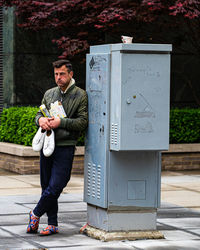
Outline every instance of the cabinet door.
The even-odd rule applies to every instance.
[[[116,150],[164,150],[168,149],[169,143],[169,100],[170,78],[170,54],[155,54],[125,53],[117,52],[115,56],[118,60],[118,64],[112,63],[112,73],[114,76],[119,75],[118,84],[112,80],[115,78],[111,76],[111,117],[111,131],[116,130],[115,135],[117,135],[116,143],[117,145],[111,143],[111,149]],[[118,88],[117,91],[114,89]]]
[[[84,198],[86,202],[95,205],[102,207],[107,207],[107,186],[106,177],[107,171],[106,167],[108,159],[107,160],[108,150],[108,136],[109,128],[108,130],[109,118],[109,106],[110,72],[110,54],[93,54],[87,55],[87,70],[86,89],[88,94],[89,124],[86,138],[85,153],[85,181]]]

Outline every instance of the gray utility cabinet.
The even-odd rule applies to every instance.
[[[160,150],[168,150],[169,142],[169,107],[170,73],[170,57],[171,45],[149,44],[109,44],[109,45],[90,46],[90,52],[87,56],[86,89],[88,94],[89,106],[89,125],[86,138],[85,157],[85,171],[84,200],[90,205],[110,210],[141,208],[157,208],[160,203],[160,179],[161,165]]]

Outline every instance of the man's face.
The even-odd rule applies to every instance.
[[[69,84],[71,79],[73,76],[73,72],[72,70],[69,74],[68,70],[65,65],[64,65],[59,68],[54,68],[54,72],[55,80],[56,84],[60,87],[62,91],[66,91],[65,90]]]

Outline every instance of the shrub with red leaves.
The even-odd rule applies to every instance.
[[[23,28],[35,30],[48,29],[64,31],[64,36],[55,38],[53,41],[56,45],[64,51],[61,57],[73,56],[88,49],[89,45],[94,44],[104,43],[104,36],[105,32],[115,33],[119,24],[132,24],[135,22],[150,22],[161,21],[161,15],[167,15],[173,17],[172,22],[181,25],[181,23],[178,18],[181,16],[187,19],[197,20],[199,26],[200,6],[199,0],[141,0],[114,0],[59,0],[8,0],[0,0],[0,6],[15,6],[16,14],[19,18],[20,22],[18,25]],[[175,21],[174,17],[178,17]]]

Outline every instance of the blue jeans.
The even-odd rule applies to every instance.
[[[33,211],[35,215],[40,217],[47,212],[48,221],[48,225],[52,225],[57,226],[58,224],[57,218],[58,210],[58,199],[63,189],[67,184],[70,179],[73,160],[74,154],[75,146],[56,146],[53,154],[49,157],[44,157],[42,149],[40,155],[40,179],[42,190],[41,198]]]

